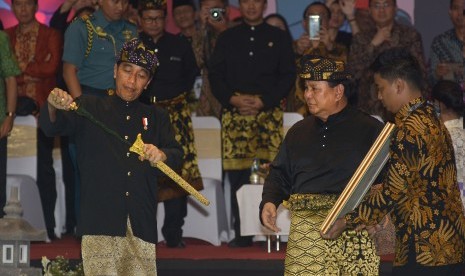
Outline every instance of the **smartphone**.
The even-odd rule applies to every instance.
[[[320,39],[319,34],[320,30],[321,20],[319,15],[309,15],[308,18],[308,33],[311,41],[312,40],[318,40]]]

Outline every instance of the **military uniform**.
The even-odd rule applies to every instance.
[[[135,25],[124,20],[120,20],[112,22],[106,20],[101,10],[97,10],[94,14],[76,19],[68,28],[65,34],[63,61],[73,64],[79,69],[77,75],[81,86],[85,86],[94,89],[82,89],[89,92],[109,89],[114,88],[114,84],[113,71],[117,56],[124,42],[137,37],[137,29]]]

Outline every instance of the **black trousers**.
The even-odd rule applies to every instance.
[[[0,139],[0,218],[4,217],[4,213],[3,209],[6,203],[6,177],[7,155],[7,137],[4,137]]]
[[[240,228],[240,220],[238,203],[236,194],[239,189],[245,184],[250,183],[250,169],[245,169],[243,170],[231,170],[225,171],[228,175],[231,187],[231,213],[235,235],[236,239],[242,238]],[[253,236],[245,236],[251,239]]]
[[[40,196],[41,199],[45,222],[47,230],[52,230],[55,226],[55,222],[54,213],[57,196],[55,171],[53,165],[53,157],[52,153],[54,145],[54,137],[47,137],[41,129],[37,127],[37,183]]]
[[[164,201],[164,208],[165,214],[164,221],[162,229],[162,233],[166,242],[168,246],[176,246],[181,242],[183,233],[182,228],[184,224],[184,219],[187,215],[187,196],[180,197]]]
[[[66,216],[66,228],[67,232],[72,233],[76,225],[75,200],[75,179],[74,168],[70,154],[69,149],[69,138],[66,136],[61,136],[60,139],[61,156],[62,166],[62,175],[65,188]]]

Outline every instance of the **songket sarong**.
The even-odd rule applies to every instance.
[[[169,114],[171,123],[174,129],[176,141],[182,146],[183,152],[183,165],[180,173],[181,177],[194,187],[197,190],[203,190],[203,185],[202,180],[198,166],[197,157],[197,153],[194,142],[194,134],[191,117],[191,112],[189,108],[185,93],[175,98],[169,100],[156,102],[156,104],[164,108]],[[187,195],[187,193],[174,182],[166,176],[161,176],[159,179],[158,201],[162,201]]]
[[[111,276],[122,275],[145,276],[152,276],[157,275],[156,262],[156,245],[142,240],[133,235],[132,229],[128,217],[126,237],[117,237],[101,235],[84,235],[82,238],[81,248],[83,261],[84,272],[86,276],[95,276],[100,275]]]
[[[223,109],[222,118],[222,127],[221,134],[222,138],[223,170],[243,170],[251,167],[255,157],[270,163],[277,154],[279,146],[283,138],[283,132],[282,128],[283,122],[283,112],[281,108],[277,107],[266,111],[262,111],[255,115],[241,115],[235,110]]]
[[[379,265],[380,260],[376,253],[374,243],[369,236],[367,231],[364,230],[358,233],[353,230],[345,230],[340,237],[335,240],[326,240],[321,238],[320,233],[320,228],[328,213],[338,198],[338,195],[320,194],[293,194],[285,205],[290,209],[291,217],[290,235],[289,235],[285,261],[285,276],[346,275],[378,275]]]

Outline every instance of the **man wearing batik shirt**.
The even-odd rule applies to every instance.
[[[464,43],[463,45],[465,27],[463,17],[463,12],[464,6],[462,0],[451,0],[450,2],[449,15],[454,27],[442,34],[434,38],[431,47],[429,74],[429,78],[433,86],[438,80],[445,79],[453,80],[460,84],[462,84],[464,80],[464,67],[465,63],[464,52]]]
[[[424,81],[420,67],[416,58],[403,48],[396,48],[387,51],[380,55],[372,66],[378,96],[388,111],[395,113],[395,128],[390,145],[390,158],[387,164],[387,171],[381,188],[371,193],[356,209],[336,221],[324,238],[335,238],[346,228],[353,229],[360,225],[371,226],[380,221],[387,213],[391,214],[392,222],[396,230],[396,245],[393,275],[463,275],[465,255],[465,219],[457,181],[457,174],[452,141],[446,128],[437,116],[434,108],[422,96],[421,90]]]
[[[375,23],[376,27],[354,35],[348,59],[348,68],[355,74],[355,78],[360,81],[358,99],[358,107],[369,114],[378,115],[386,119],[387,115],[384,108],[377,98],[376,93],[373,86],[372,73],[368,68],[379,54],[388,49],[395,47],[404,47],[415,56],[418,60],[426,78],[426,67],[424,61],[424,56],[422,42],[420,34],[414,29],[405,25],[398,24],[395,20],[395,14],[397,9],[396,0],[369,0],[369,11],[372,18]]]

